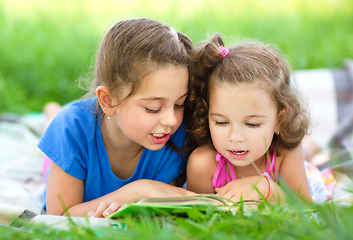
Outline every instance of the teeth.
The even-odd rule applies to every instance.
[[[159,137],[159,138],[164,136],[164,134],[158,134],[154,133],[153,136],[155,137]]]
[[[246,151],[240,151],[242,152],[238,151],[232,151],[232,153],[239,155],[246,153]]]

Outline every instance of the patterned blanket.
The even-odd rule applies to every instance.
[[[296,80],[300,89],[308,99],[310,109],[313,122],[312,137],[318,146],[329,153],[329,157],[319,165],[319,169],[332,168],[339,165],[342,170],[342,166],[353,160],[353,60],[345,60],[343,69],[322,69],[299,71],[295,73]],[[353,177],[352,172],[348,176]]]
[[[41,114],[30,114],[22,116],[14,117],[12,115],[3,115],[0,122],[0,204],[29,209],[37,214],[41,213],[41,197],[45,187],[44,180],[42,176],[42,162],[43,154],[36,146],[42,132],[45,121],[45,117]]]

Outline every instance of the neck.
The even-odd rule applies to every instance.
[[[233,166],[237,177],[240,176],[249,177],[247,176],[261,175],[266,168],[266,155],[263,155],[263,156],[255,161],[251,164],[244,167],[239,167]]]
[[[127,137],[121,130],[118,124],[112,116],[111,119],[107,120],[106,116],[103,116],[101,125],[103,138],[108,155],[121,156],[121,159],[125,159],[127,161],[136,157],[140,155],[144,148],[144,147],[138,144]]]

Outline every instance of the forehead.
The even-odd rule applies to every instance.
[[[167,97],[171,94],[180,94],[184,95],[188,89],[188,78],[189,74],[186,66],[176,66],[170,65],[165,67],[157,69],[142,79],[136,92],[139,96],[148,96],[153,95],[157,97],[159,96],[163,96]]]
[[[260,85],[252,83],[238,83],[234,84],[230,83],[217,83],[210,89],[210,93],[209,100],[210,111],[233,111],[238,113],[260,113],[262,114],[270,111],[271,109],[277,111],[275,103],[270,95],[267,90],[264,90]]]

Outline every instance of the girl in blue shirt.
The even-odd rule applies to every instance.
[[[117,210],[123,203],[136,201],[142,198],[184,195],[195,194],[184,189],[175,186],[175,180],[185,166],[185,160],[178,150],[184,146],[185,136],[183,121],[184,103],[188,93],[188,76],[189,55],[193,47],[191,41],[184,35],[156,21],[147,19],[132,19],[118,22],[106,34],[99,49],[95,66],[95,77],[91,87],[95,97],[72,103],[61,110],[52,121],[41,138],[38,146],[52,161],[47,183],[46,198],[46,209],[48,214],[60,215],[64,214],[63,203],[71,216],[82,216],[105,217]]]

